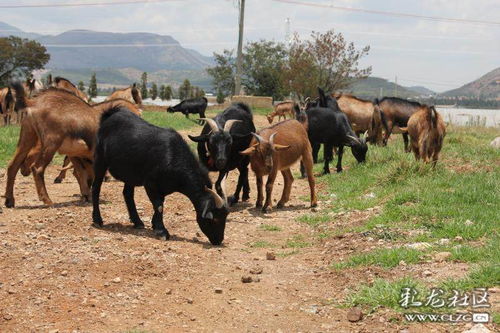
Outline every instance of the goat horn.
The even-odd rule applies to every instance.
[[[230,131],[234,124],[238,122],[243,122],[240,120],[231,119],[231,120],[226,121],[226,123],[225,123],[223,131],[226,132],[230,132]]]
[[[257,134],[252,132],[251,134],[258,140],[259,144],[262,144],[260,143],[267,141],[264,138]]]
[[[200,120],[204,120],[211,128],[213,133],[220,131],[220,130],[217,124],[214,119],[208,118],[200,118]]]
[[[218,195],[216,191],[205,186],[205,191],[211,194],[214,199],[216,207],[216,208],[220,209],[220,208],[224,207],[225,201]]]
[[[221,182],[221,186],[223,195],[224,203],[225,206],[228,207],[228,203],[226,193],[226,181],[228,177],[228,173],[226,173],[226,174],[222,180]]]
[[[353,136],[349,135],[347,135],[347,137],[354,141],[358,143],[362,143],[361,142],[358,137]]]
[[[270,142],[271,147],[274,147],[274,137],[276,136],[277,132],[276,132],[272,134],[269,139],[269,144]]]

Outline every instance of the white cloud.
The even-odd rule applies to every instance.
[[[440,91],[453,87],[441,84],[461,85],[500,65],[498,58],[500,51],[500,26],[444,22],[401,17],[374,15],[329,9],[286,4],[268,0],[252,0],[247,2],[245,21],[245,40],[271,39],[282,41],[285,35],[285,18],[290,17],[292,31],[296,30],[305,37],[311,30],[324,31],[332,28],[343,33],[358,46],[371,45],[372,49],[369,56],[362,61],[364,65],[373,65],[374,74],[389,78],[396,76],[407,79],[410,86],[410,80],[422,81],[424,85]],[[86,29],[123,32],[140,31],[171,35],[185,45],[208,55],[215,51],[236,47],[238,11],[233,2],[226,0],[192,0],[155,4],[80,8],[3,10],[1,20],[27,31],[53,34],[71,29]],[[475,0],[423,0],[419,1],[403,0],[370,1],[364,0],[300,0],[342,6],[434,16],[491,21],[500,21],[500,0]]]

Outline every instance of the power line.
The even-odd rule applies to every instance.
[[[57,4],[50,3],[34,4],[18,4],[4,5],[0,5],[0,8],[10,9],[21,8],[38,8],[61,7],[74,7],[97,6],[127,5],[139,4],[150,3],[160,3],[176,1],[186,1],[184,0],[122,0],[110,2],[108,1],[88,2],[61,3]]]
[[[357,12],[371,14],[390,16],[399,17],[406,17],[436,21],[450,22],[457,23],[467,23],[487,25],[491,25],[500,26],[500,22],[496,21],[489,21],[469,19],[452,18],[435,16],[429,16],[407,13],[385,11],[356,8],[339,6],[324,4],[305,2],[293,0],[271,0],[277,2],[300,5],[314,7],[323,8],[327,8],[339,10]]]

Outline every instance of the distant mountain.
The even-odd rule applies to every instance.
[[[132,67],[144,71],[173,70],[197,70],[205,68],[211,64],[211,58],[204,56],[193,50],[185,49],[173,37],[149,33],[119,33],[99,32],[87,30],[73,30],[54,36],[44,36],[36,39],[46,47],[51,55],[51,59],[47,66],[48,68],[67,69],[98,68],[125,68]]]
[[[368,78],[357,81],[350,86],[347,91],[357,96],[371,99],[376,97],[383,96],[396,96],[406,98],[414,98],[423,94],[413,90],[409,88],[398,85],[387,80],[382,78],[374,77],[368,77]]]
[[[139,81],[142,72],[148,72],[151,82],[171,84],[175,86],[179,84],[187,77],[193,84],[199,85],[206,89],[210,87],[210,79],[204,70],[214,62],[211,57],[204,56],[195,50],[185,48],[176,40],[170,36],[148,33],[119,33],[101,32],[86,30],[72,30],[53,36],[28,33],[8,24],[0,22],[0,37],[12,35],[20,37],[34,39],[46,46],[51,57],[46,69],[56,75],[62,75],[75,82],[81,81],[88,82],[91,73],[96,72],[99,83],[110,85],[127,85],[134,81]]]
[[[451,97],[470,97],[486,99],[500,99],[500,67],[499,67],[486,74],[482,76],[478,79],[467,84],[459,88],[451,90],[441,94],[442,96]]]
[[[407,89],[421,95],[427,96],[430,95],[434,95],[437,93],[425,87],[421,86],[413,86],[411,87],[406,87],[406,89]]]
[[[41,37],[41,35],[34,33],[28,33],[21,30],[16,27],[13,26],[3,22],[0,22],[0,37],[6,37],[12,35],[18,37],[24,38],[35,39]]]

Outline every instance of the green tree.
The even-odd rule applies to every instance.
[[[17,73],[24,77],[29,77],[32,71],[43,68],[45,64],[49,61],[50,56],[47,52],[46,48],[36,41],[32,40],[24,39],[18,37],[10,36],[11,37],[0,38],[0,85],[6,84],[15,73]]]
[[[83,81],[79,81],[78,85],[78,89],[83,92],[85,92],[84,82]]]
[[[97,84],[96,75],[97,74],[93,73],[90,80],[88,90],[88,94],[90,98],[95,98],[97,95]]]
[[[235,61],[232,50],[225,50],[220,54],[214,52],[214,56],[215,66],[213,67],[207,68],[207,72],[212,78],[212,82],[214,87],[216,91],[219,91],[226,96],[233,94],[235,84],[234,79],[236,70]]]
[[[141,84],[140,88],[142,97],[144,99],[148,98],[147,78],[147,76],[148,76],[146,72],[143,72],[142,76],[141,77]]]
[[[242,79],[242,83],[245,87],[246,91],[251,95],[266,96],[271,96],[275,99],[282,99],[288,92],[288,84],[284,84],[283,71],[287,58],[287,51],[284,44],[271,41],[260,40],[262,41],[249,43],[245,46],[243,68],[244,75]]]
[[[185,79],[181,86],[179,88],[179,99],[183,100],[189,98],[191,94],[191,84],[189,80],[187,79]]]
[[[158,88],[156,83],[152,83],[152,84],[151,88],[150,93],[152,100],[155,100],[158,96]]]
[[[167,100],[171,100],[173,96],[173,91],[171,86],[169,85],[165,87],[165,99]]]
[[[299,97],[316,95],[316,90],[318,86],[330,92],[345,88],[357,80],[365,78],[371,74],[371,67],[359,68],[359,60],[363,57],[368,54],[371,47],[367,46],[359,50],[355,48],[354,44],[346,41],[341,33],[335,33],[333,29],[324,33],[312,32],[310,40],[302,40],[296,34],[290,48],[288,60],[284,69],[284,85],[289,84],[289,88],[296,93]]]
[[[221,89],[219,89],[217,93],[216,100],[218,104],[223,104],[225,100],[225,97]]]
[[[161,85],[159,89],[159,93],[158,95],[159,97],[162,101],[166,99],[165,96],[165,87],[166,89],[165,85]]]

